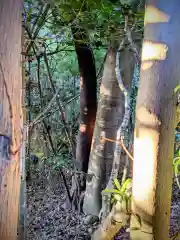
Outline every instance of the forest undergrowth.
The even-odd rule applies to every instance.
[[[62,240],[66,239],[71,240],[87,240],[91,239],[91,234],[94,229],[96,229],[99,223],[98,223],[97,219],[91,220],[91,222],[88,221],[88,216],[77,212],[73,212],[69,210],[65,210],[63,206],[67,198],[65,189],[61,178],[58,173],[53,170],[53,174],[43,174],[40,170],[36,170],[33,174],[32,180],[27,183],[27,240]],[[170,230],[170,236],[174,236],[180,232],[180,192],[177,185],[175,179],[173,184],[172,199],[171,209]],[[125,232],[125,230],[122,230],[114,240],[123,240],[128,239],[128,233]],[[67,180],[70,187],[71,181],[71,174],[67,172],[66,175]],[[179,238],[175,238],[178,240]]]

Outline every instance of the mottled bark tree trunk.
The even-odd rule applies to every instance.
[[[174,134],[176,110],[176,97],[174,93],[174,89],[180,81],[180,61],[177,53],[180,52],[180,35],[179,31],[180,15],[180,5],[178,0],[170,1],[159,0],[157,1],[150,0],[146,1],[145,28],[144,39],[142,53],[142,59],[139,91],[137,100],[136,113],[136,125],[134,137],[134,151],[133,174],[133,189],[132,208],[133,214],[131,220],[131,239],[136,240],[153,239],[157,240],[168,239],[170,215],[170,209],[172,186],[172,172],[173,150]],[[138,215],[141,220],[141,227],[138,219],[134,214]]]
[[[102,215],[102,220],[101,224],[97,230],[92,235],[91,239],[96,240],[96,239],[100,240],[107,239],[105,240],[112,239],[118,233],[121,227],[128,224],[129,216],[126,212],[126,202],[121,202],[115,203],[113,207],[111,203],[112,198],[111,194],[103,193],[102,200],[102,207],[101,211]],[[124,97],[119,106],[125,110],[123,118],[117,133],[116,140],[119,140],[121,134],[124,134],[124,129],[128,127],[129,123],[129,114],[130,116],[129,108],[129,104],[126,98],[129,97],[131,90],[131,86],[135,61],[132,51],[126,48],[120,54],[117,50],[116,61],[116,76],[120,87],[119,91],[123,93]],[[111,173],[106,189],[114,189],[113,180],[116,178],[120,177],[122,173],[126,164],[126,168],[125,170],[128,174],[129,159],[126,159],[127,155],[123,154],[124,152],[123,148],[121,149],[119,142],[116,142],[115,146],[113,163]],[[124,179],[127,176],[123,175]]]
[[[22,115],[21,106],[21,91],[22,87],[21,68],[21,20],[22,0],[2,0],[0,3],[0,34],[1,38],[0,43],[0,113],[0,188],[0,238],[4,240],[16,240],[17,235],[19,204],[20,180],[20,150],[22,142],[21,125],[21,119]]]
[[[89,42],[86,34],[81,32],[76,29],[72,29],[75,44],[75,48],[77,56],[79,66],[80,74],[80,124],[76,150],[76,161],[78,169],[86,173],[88,169],[89,158],[92,139],[96,117],[97,105],[96,87],[97,83],[96,76],[96,72],[94,56],[91,48],[88,42]]]
[[[83,208],[84,212],[95,215],[98,215],[101,208],[101,191],[103,187],[102,182],[105,184],[106,176],[105,166],[112,164],[114,148],[114,143],[110,142],[101,142],[100,138],[103,133],[106,137],[111,139],[115,139],[118,126],[119,126],[122,120],[124,112],[124,107],[121,108],[121,102],[123,102],[123,94],[120,92],[116,77],[115,71],[116,59],[116,53],[117,47],[112,45],[109,50],[105,63],[101,86],[100,89],[100,94],[94,132],[90,157],[87,180],[86,183],[86,191],[85,195]],[[109,172],[107,174],[109,177]]]
[[[131,113],[130,102],[131,85],[133,76],[134,63],[133,58],[132,52],[130,52],[126,48],[123,53],[122,50],[120,54],[120,47],[117,52],[116,59],[116,75],[119,86],[119,90],[123,93],[125,99],[121,102],[120,107],[124,109],[124,114],[123,119],[118,129],[116,137],[116,140],[114,152],[114,158],[113,160],[111,173],[108,182],[106,186],[106,189],[114,189],[113,179],[120,177],[119,175],[121,175],[123,171],[123,167],[125,164],[125,160],[124,156],[125,156],[122,146],[120,144],[121,137],[125,137],[124,138],[123,144],[127,146],[128,139],[127,138],[127,133],[130,123],[130,117]],[[103,220],[107,217],[111,210],[111,206],[112,194],[108,193],[103,193],[102,202],[102,220]],[[123,74],[124,71],[126,78],[122,78]],[[127,158],[127,165],[131,166],[130,165]],[[132,75],[126,74],[125,73],[127,72],[132,74]],[[127,58],[128,55],[128,60]]]

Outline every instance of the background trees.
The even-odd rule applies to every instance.
[[[150,198],[143,202],[142,207],[154,203],[163,196],[164,192],[161,188],[166,183],[160,170],[166,166],[169,170],[174,160],[161,163],[161,143],[167,146],[166,150],[170,149],[170,143],[164,143],[168,133],[173,136],[173,124],[169,119],[165,119],[165,106],[169,106],[168,114],[174,116],[175,106],[171,101],[177,94],[172,93],[178,82],[168,85],[170,80],[165,78],[161,70],[172,68],[174,79],[179,77],[171,56],[171,44],[175,45],[178,37],[168,37],[166,42],[160,43],[144,42],[142,54],[142,65],[140,55],[143,32],[144,10],[144,1],[95,1],[89,0],[84,2],[72,1],[65,3],[58,1],[45,2],[29,0],[25,2],[23,18],[24,40],[22,53],[24,66],[26,73],[25,81],[26,89],[25,106],[27,110],[27,125],[29,132],[29,138],[27,146],[27,156],[28,204],[29,208],[29,200],[35,196],[42,200],[37,189],[42,188],[50,207],[54,201],[51,197],[61,196],[57,202],[61,207],[61,200],[69,199],[70,206],[76,205],[75,215],[67,213],[69,210],[65,204],[63,209],[57,208],[57,213],[61,213],[63,217],[58,217],[53,213],[53,225],[65,216],[75,218],[77,228],[73,235],[83,226],[84,231],[94,232],[91,239],[111,239],[119,231],[122,226],[129,226],[130,216],[132,216],[131,227],[131,236],[136,240],[136,234],[143,239],[142,229],[134,231],[135,220],[134,211],[144,221],[145,217],[134,204],[139,196],[137,192],[138,187],[148,182],[152,184],[147,186],[141,194],[144,198],[148,190],[150,196],[154,196],[152,202]],[[153,8],[153,4],[146,9],[145,24],[145,38],[151,33],[153,39],[157,37],[156,32],[162,32],[161,39],[155,39],[159,41],[166,38],[165,33],[167,24],[168,14]],[[133,138],[134,124],[147,139],[158,136],[152,152],[138,154],[137,135]],[[137,108],[135,109],[138,84],[134,80],[137,68],[141,65],[141,80]],[[70,230],[67,236],[60,236],[66,231],[67,226],[60,230],[54,231],[52,226],[53,235],[48,238],[72,238]],[[142,121],[154,124],[157,120],[156,129],[146,131],[147,126],[142,128]],[[149,214],[163,214],[170,201],[169,197],[165,200],[166,206],[161,213],[157,212],[155,207]],[[145,55],[147,47],[153,49],[147,52],[152,55],[157,49],[156,60],[154,63],[149,55]],[[32,211],[31,223],[36,221],[32,220],[40,210],[34,207]],[[149,162],[155,166],[149,175],[150,168],[144,160],[149,157]],[[96,232],[92,224],[98,217],[100,223]],[[156,229],[156,223],[152,222],[155,232],[159,238],[164,239],[167,232],[161,237]],[[131,177],[133,171],[133,196],[131,209]],[[140,161],[141,166],[149,167],[144,175],[143,170],[136,164]],[[31,239],[39,238],[33,229]],[[156,23],[154,27],[150,22],[155,20],[166,23]],[[178,174],[178,160],[173,164]],[[90,214],[85,219],[82,211],[82,204],[84,212]],[[176,33],[172,20],[171,32]],[[39,158],[39,164],[34,159],[33,154]],[[143,103],[150,113],[143,108],[139,109]],[[79,214],[85,222],[80,224]],[[90,224],[91,228],[85,228],[83,224]],[[167,3],[167,12],[172,10]],[[42,228],[47,228],[46,223],[42,223]],[[35,231],[41,233],[37,225]],[[146,78],[153,79],[145,83]],[[49,230],[52,221],[48,221]],[[73,187],[70,192],[70,181]],[[152,180],[158,178],[153,185]],[[167,52],[166,44],[170,45]],[[133,119],[136,111],[136,121]],[[5,118],[3,123],[9,123]],[[61,182],[65,183],[63,190]],[[141,184],[136,181],[139,177]],[[147,152],[151,150],[148,145]],[[168,220],[168,215],[163,219]],[[33,228],[29,222],[29,228]],[[79,235],[76,239],[83,237]],[[93,218],[92,214],[97,216]]]

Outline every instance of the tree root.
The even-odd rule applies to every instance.
[[[117,202],[113,207],[110,213],[107,217],[102,223],[99,228],[95,231],[91,237],[91,240],[112,240],[115,235],[119,232],[121,228],[127,225],[129,225],[130,218],[130,214],[127,211],[127,207],[125,202],[123,203]]]

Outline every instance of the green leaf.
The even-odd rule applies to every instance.
[[[116,178],[113,180],[115,185],[117,189],[121,192],[121,186],[118,179]]]
[[[174,157],[173,164],[178,164],[176,163],[180,161],[180,157],[176,157],[175,159]]]
[[[37,152],[35,153],[38,158],[42,158],[44,154],[41,152]]]
[[[121,188],[121,191],[124,192],[125,192],[129,184],[131,184],[131,182],[132,182],[130,178],[126,180],[123,184]]]
[[[178,158],[175,158],[173,162],[175,174],[177,175],[179,173],[179,169],[178,168],[180,164],[180,157],[176,157]]]
[[[176,86],[175,90],[174,88],[174,93],[177,93],[180,89],[180,85],[179,85],[177,86]]]
[[[105,193],[109,193],[116,194],[120,194],[120,192],[116,189],[106,189],[101,192]]]

